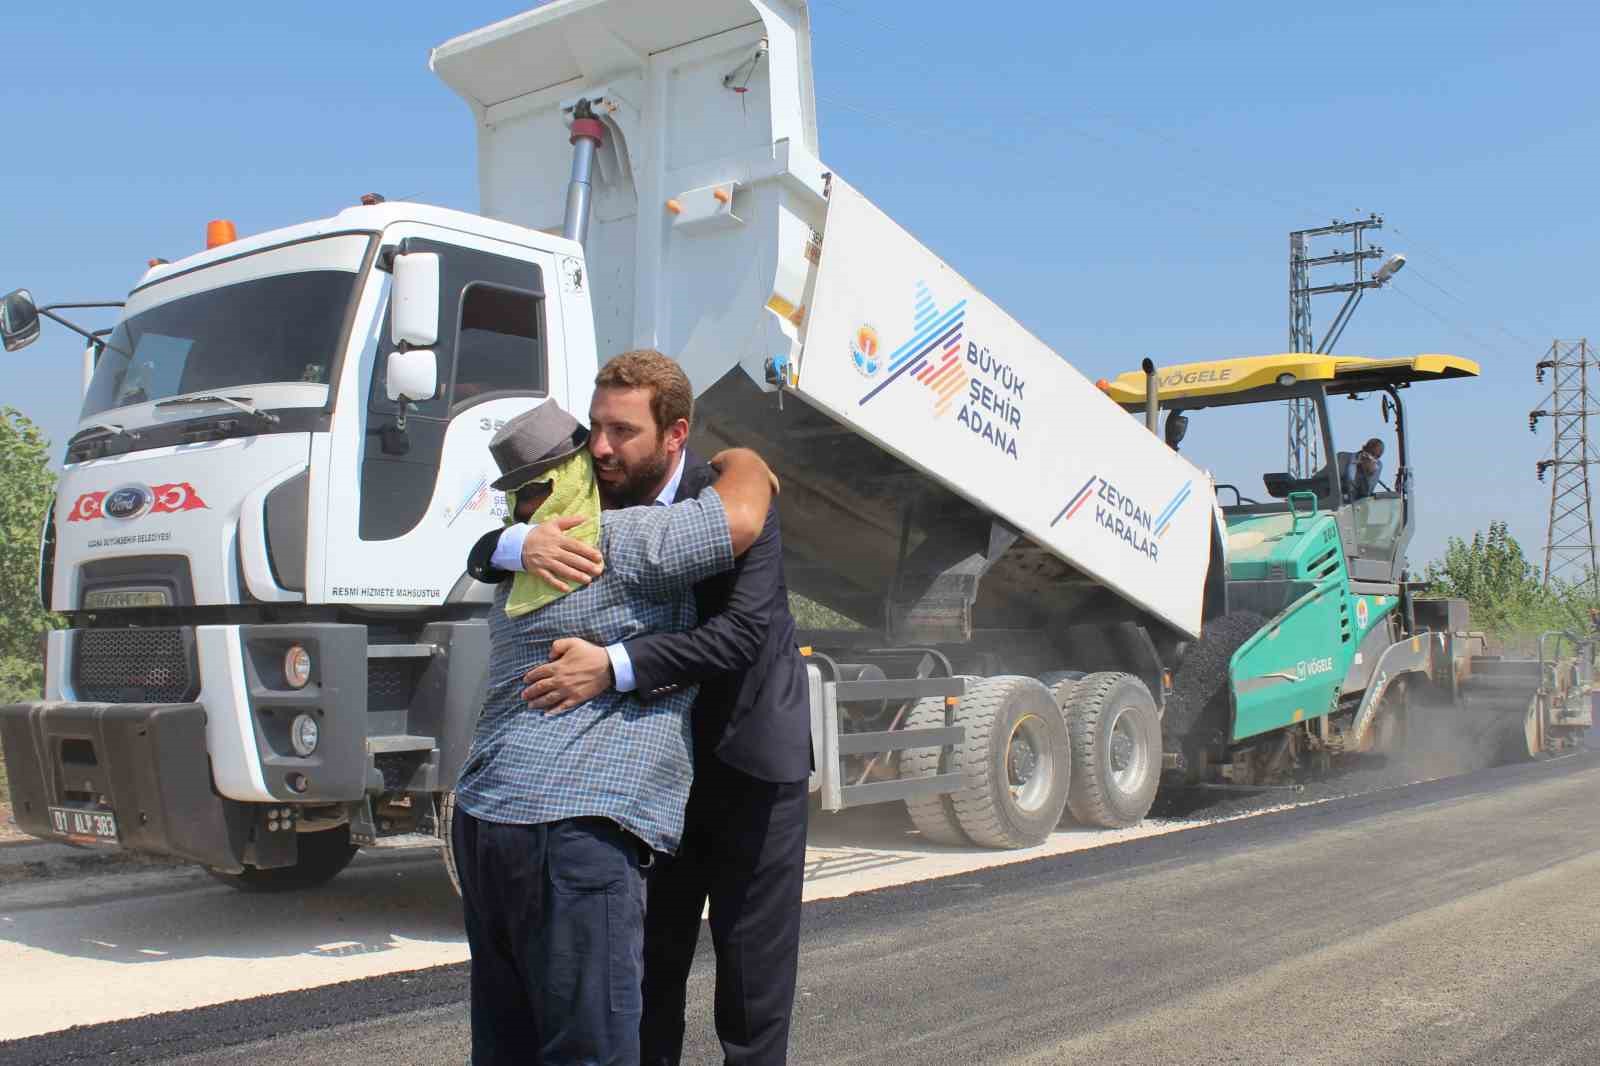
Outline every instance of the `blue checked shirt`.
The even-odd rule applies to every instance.
[[[690,709],[698,689],[689,685],[644,704],[635,694],[611,690],[559,716],[528,708],[520,697],[525,672],[549,660],[552,641],[561,637],[579,637],[603,646],[650,633],[687,630],[697,623],[692,586],[733,566],[734,556],[725,510],[714,488],[694,499],[666,507],[640,507],[602,512],[601,550],[606,560],[604,573],[592,583],[520,618],[508,618],[503,610],[512,582],[501,582],[490,617],[491,641],[488,688],[473,744],[456,788],[458,806],[478,819],[499,823],[532,824],[592,815],[611,819],[656,850],[672,853],[680,841],[692,772]]]

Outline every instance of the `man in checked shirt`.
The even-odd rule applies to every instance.
[[[648,703],[612,690],[558,715],[531,710],[522,700],[523,674],[548,658],[553,639],[574,635],[605,645],[653,632],[684,630],[696,624],[693,584],[731,568],[760,535],[775,485],[766,466],[754,452],[735,448],[712,459],[720,479],[698,498],[668,507],[637,507],[596,513],[605,571],[588,585],[563,593],[527,575],[499,584],[490,617],[491,647],[487,695],[472,746],[457,785],[452,839],[472,957],[471,996],[473,1063],[595,1063],[637,1065],[639,1058],[645,871],[655,852],[672,853],[679,843],[692,774],[690,707],[696,694],[693,685]],[[594,493],[594,474],[583,428],[551,400],[508,423],[489,444],[503,475],[493,487],[514,493],[516,519],[526,522],[553,492],[571,490],[559,480],[584,477],[583,494]]]

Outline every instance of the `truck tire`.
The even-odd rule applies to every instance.
[[[455,809],[455,800],[454,791],[443,793],[438,803],[438,815],[436,819],[435,831],[441,842],[441,855],[447,875],[458,898],[462,895],[456,859],[453,847],[453,835],[452,828]]]
[[[1162,740],[1160,716],[1145,683],[1130,673],[1103,672],[1089,675],[1072,687],[1063,713],[1071,741],[1073,765],[1067,807],[1079,824],[1108,828],[1123,828],[1137,824],[1150,811],[1162,772]]]
[[[294,891],[318,886],[332,879],[348,865],[358,850],[357,846],[351,843],[349,825],[343,825],[335,828],[300,834],[297,839],[297,860],[293,866],[263,869],[247,865],[237,874],[208,869],[212,877],[241,891],[256,893],[272,893]]]
[[[957,821],[949,792],[937,795],[905,799],[905,806],[913,824],[927,842],[952,846],[966,846],[971,843]],[[944,747],[904,749],[900,756],[900,776],[904,779],[926,778],[948,772],[952,757]],[[941,696],[919,700],[907,715],[905,725],[906,729],[939,728],[945,726],[945,701]]]
[[[1163,727],[1167,736],[1181,744],[1198,731],[1210,728],[1226,728],[1229,667],[1230,660],[1239,647],[1267,623],[1267,618],[1252,612],[1238,612],[1225,615],[1206,624],[1201,638],[1188,649],[1175,675]],[[1184,745],[1185,756],[1190,755],[1189,746]]]
[[[1071,742],[1058,707],[1049,690],[1032,677],[1004,676],[977,680],[968,687],[957,708],[957,719],[966,729],[964,744],[957,751],[956,763],[964,777],[963,787],[949,796],[956,822],[975,845],[998,848],[1022,848],[1040,844],[1057,825],[1066,804],[1072,768]]]

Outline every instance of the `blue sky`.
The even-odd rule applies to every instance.
[[[1413,561],[1436,556],[1445,540],[1505,518],[1532,555],[1542,544],[1549,500],[1533,469],[1549,442],[1528,432],[1526,413],[1543,399],[1532,366],[1553,337],[1600,336],[1595,260],[1600,234],[1594,189],[1600,130],[1592,57],[1600,52],[1600,12],[1582,4],[1392,3],[1318,10],[1282,3],[1095,5],[1020,2],[994,12],[958,0],[812,0],[822,157],[1091,378],[1133,368],[1147,354],[1160,363],[1278,351],[1285,347],[1287,231],[1375,211],[1389,221],[1377,242],[1410,258],[1395,286],[1366,298],[1338,349],[1349,354],[1461,353],[1484,363],[1482,380],[1415,389],[1410,397],[1422,516]],[[466,110],[426,69],[427,50],[447,38],[530,7],[526,2],[335,4],[283,0],[268,6],[188,3],[28,5],[7,14],[0,91],[9,113],[0,184],[0,290],[27,285],[44,301],[121,297],[152,256],[176,258],[200,247],[208,218],[229,217],[244,234],[330,214],[370,190],[467,209],[476,207],[473,130]],[[61,445],[77,421],[80,346],[65,331],[48,328],[39,344],[3,358],[0,401],[23,409]],[[1277,418],[1226,429],[1218,413],[1196,418],[1186,451],[1219,467],[1282,468]],[[1339,405],[1339,437],[1355,446],[1378,426],[1370,406]],[[1327,297],[1312,312],[1324,326],[1338,306]]]

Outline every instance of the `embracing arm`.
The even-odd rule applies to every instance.
[[[559,713],[615,687],[622,691],[638,691],[644,699],[681,685],[703,682],[724,673],[748,670],[758,659],[776,611],[786,609],[782,594],[782,545],[776,508],[771,506],[759,537],[731,571],[731,593],[724,609],[706,619],[697,628],[684,632],[651,634],[605,648],[578,639],[562,638],[553,643],[550,661],[527,672],[522,697],[537,709]]]
[[[564,638],[553,642],[550,661],[526,673],[523,696],[532,706],[557,714],[616,685],[620,690],[653,692],[668,684],[749,668],[765,641],[774,605],[781,606],[781,544],[776,513],[770,502],[777,486],[766,466],[753,452],[736,451],[716,457],[721,475],[712,493],[725,533],[720,551],[706,552],[706,538],[689,535],[689,526],[704,525],[704,501],[690,501],[665,510],[678,514],[635,514],[630,520],[657,527],[645,540],[645,595],[672,595],[733,567],[730,604],[691,634],[676,634],[664,644],[645,638],[605,649],[578,639]],[[678,536],[671,536],[674,521],[681,523]],[[635,570],[631,558],[623,569]]]
[[[760,456],[750,449],[736,448],[718,453],[709,463],[720,474],[714,486],[722,501],[734,554],[741,557],[751,548],[763,531],[772,499],[777,493],[777,480]]]
[[[702,621],[698,627],[685,632],[651,634],[625,642],[624,649],[632,665],[636,688],[644,696],[670,686],[706,681],[721,674],[747,670],[757,661],[769,630],[774,611],[785,606],[779,600],[782,581],[782,546],[776,507],[769,507],[760,535],[734,568],[731,593],[724,609]]]

